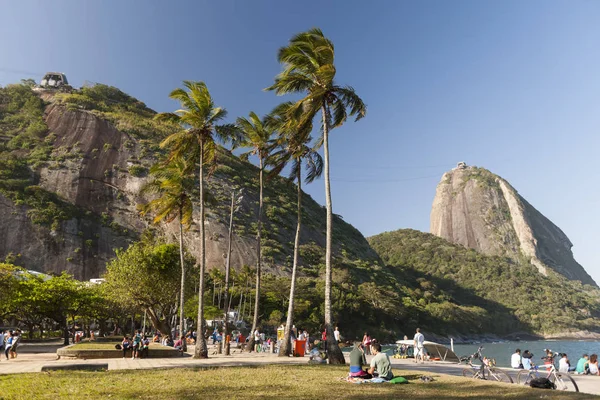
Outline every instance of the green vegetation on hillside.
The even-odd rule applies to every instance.
[[[48,129],[43,119],[45,104],[27,85],[10,85],[4,88],[0,88],[0,193],[18,205],[25,205],[29,206],[28,215],[33,223],[47,225],[56,230],[60,222],[72,218],[78,214],[77,208],[69,204],[54,193],[49,192],[38,186],[35,169],[46,161],[50,160],[52,149],[52,137],[47,135]]]
[[[526,263],[518,264],[509,258],[491,257],[449,242],[433,235],[413,230],[400,230],[369,237],[370,244],[392,271],[402,276],[405,272],[420,275],[423,280],[435,286],[435,290],[422,288],[424,296],[438,293],[438,299],[446,297],[447,301],[435,306],[443,322],[448,323],[456,322],[462,316],[439,312],[442,307],[479,307],[482,318],[479,322],[481,332],[509,333],[520,330],[544,334],[584,330],[597,330],[600,322],[600,292],[597,288],[574,281],[569,281],[552,272],[549,276],[542,276],[533,265]]]

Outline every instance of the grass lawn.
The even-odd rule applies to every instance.
[[[322,365],[309,366],[272,365],[263,367],[230,367],[210,369],[187,368],[152,370],[124,370],[104,372],[76,372],[72,371],[10,375],[0,376],[0,399],[55,399],[59,398],[112,399],[193,399],[197,398],[220,399],[323,399],[342,398],[347,400],[362,399],[512,399],[516,400],[535,399],[588,399],[593,396],[587,394],[565,393],[552,390],[532,389],[520,386],[471,380],[464,378],[433,374],[435,382],[423,383],[414,371],[394,370],[395,375],[405,376],[411,383],[403,385],[383,384],[350,384],[339,379],[347,374],[347,368]]]

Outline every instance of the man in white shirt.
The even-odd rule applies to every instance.
[[[416,328],[416,333],[414,337],[414,351],[415,363],[418,363],[419,359],[421,359],[421,362],[424,363],[424,335],[420,332],[420,328]]]
[[[340,333],[337,326],[336,325],[334,332],[334,337],[337,343],[341,342],[340,341]]]
[[[515,369],[523,369],[523,367],[521,359],[521,350],[517,348],[514,354],[512,354],[511,359],[511,367]]]

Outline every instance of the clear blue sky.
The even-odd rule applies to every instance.
[[[28,76],[39,80],[42,72],[56,70],[65,72],[73,85],[79,86],[86,80],[117,86],[159,111],[172,111],[177,105],[166,96],[185,79],[205,81],[219,105],[228,108],[232,119],[253,110],[263,115],[282,99],[262,91],[280,70],[275,53],[294,34],[317,25],[336,43],[337,82],[352,85],[369,106],[368,117],[357,123],[349,123],[333,132],[331,165],[334,210],[367,235],[407,227],[428,231],[430,207],[441,175],[461,160],[487,168],[507,179],[529,202],[563,229],[573,242],[575,256],[600,284],[600,261],[597,255],[600,220],[599,153],[600,99],[600,2],[596,1],[302,1],[44,1],[0,1],[0,85],[4,85]],[[318,202],[324,202],[322,179],[306,189]]]

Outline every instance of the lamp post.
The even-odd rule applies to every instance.
[[[227,325],[228,321],[229,297],[229,289],[230,267],[232,247],[233,227],[233,218],[234,212],[238,210],[243,199],[242,191],[240,191],[240,196],[235,200],[235,189],[232,190],[229,227],[228,236],[228,245],[225,272],[225,282],[224,305],[225,315],[223,333],[220,348],[224,348],[225,355],[230,355],[230,346],[229,342],[225,343],[227,339],[228,329]]]

